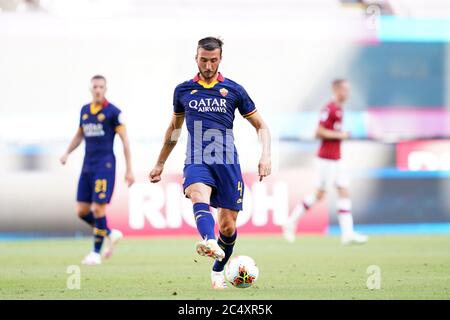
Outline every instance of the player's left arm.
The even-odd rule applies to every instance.
[[[258,166],[258,172],[261,182],[264,177],[266,177],[271,174],[271,137],[269,129],[267,125],[262,118],[258,112],[254,112],[251,116],[247,118],[247,119],[257,131],[258,139],[262,146],[262,152],[260,160]]]
[[[131,186],[134,182],[135,180],[134,175],[132,170],[131,157],[130,145],[128,136],[126,128],[124,125],[119,125],[116,129],[117,134],[118,134],[121,139],[123,146],[123,150],[126,163],[126,169],[125,180],[128,186]]]

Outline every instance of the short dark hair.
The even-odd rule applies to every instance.
[[[212,37],[207,37],[198,41],[198,45],[197,50],[201,48],[208,51],[212,51],[216,49],[220,49],[220,54],[222,54],[222,47],[224,43],[223,42],[220,38]]]
[[[335,88],[342,84],[343,83],[348,81],[347,79],[343,78],[338,78],[332,81],[332,87]]]
[[[94,75],[91,79],[91,81],[96,80],[104,80],[106,83],[106,78],[102,75],[96,74],[98,75]]]

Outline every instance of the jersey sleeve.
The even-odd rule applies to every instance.
[[[87,117],[86,107],[83,106],[80,111],[79,118],[79,128],[82,128],[83,118],[83,117]]]
[[[247,119],[248,118],[255,114],[257,110],[254,103],[244,88],[241,87],[239,91],[238,108],[239,111],[242,116]]]
[[[335,116],[335,114],[333,110],[327,107],[327,108],[322,109],[321,113],[320,114],[320,118],[319,125],[320,125],[328,129],[332,129],[333,127]]]
[[[124,126],[122,111],[118,109],[114,112],[112,119],[112,123],[111,121],[112,126],[116,131],[119,127]]]
[[[173,98],[173,109],[174,115],[179,116],[180,116],[184,115],[185,111],[184,107],[180,99],[180,90],[179,86],[177,86],[174,91]]]

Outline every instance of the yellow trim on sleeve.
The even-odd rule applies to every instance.
[[[254,110],[242,116],[246,119],[254,115],[257,111],[257,109]]]
[[[125,125],[123,124],[121,124],[115,127],[115,132],[119,133],[120,132],[124,130],[125,130]]]

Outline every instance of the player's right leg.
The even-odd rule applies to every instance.
[[[77,207],[76,209],[78,217],[84,221],[92,227],[95,227],[95,219],[94,214],[91,209],[92,203],[96,199],[95,184],[95,174],[88,172],[82,172],[79,179],[77,191]],[[107,229],[108,236],[112,230]]]
[[[89,226],[94,227],[95,222],[93,214],[91,210],[91,203],[87,202],[77,202],[76,210],[78,217],[88,224]]]
[[[215,237],[215,233],[214,229],[215,225],[215,221],[210,211],[210,200],[212,191],[215,186],[215,182],[207,166],[202,164],[190,164],[185,166],[184,171],[184,181],[183,186],[186,197],[190,199],[193,205],[193,210],[198,231],[202,239],[196,245],[197,254],[204,256],[208,256],[216,260],[222,260],[225,255],[224,251],[219,246]]]
[[[327,188],[333,178],[333,167],[334,163],[321,158],[317,158],[315,164],[317,172],[318,179],[316,182],[316,192],[305,197],[303,199],[294,209],[292,213],[288,218],[286,222],[282,227],[282,232],[285,239],[289,242],[294,242],[296,237],[296,232],[298,223],[302,216],[309,210],[317,203],[322,200],[325,196]]]
[[[93,228],[95,224],[94,216],[91,210],[92,196],[91,173],[82,172],[80,175],[78,184],[77,193],[77,207],[76,209],[78,217],[84,221]]]
[[[77,212],[79,217],[94,228],[93,230],[95,231],[95,218],[94,214],[91,210],[92,197],[93,189],[93,182],[92,184],[93,175],[90,173],[82,172],[79,180],[77,194]],[[101,262],[100,256],[94,252],[90,252],[82,261],[82,264],[94,265],[102,263]]]
[[[316,203],[320,201],[325,197],[326,191],[321,189],[317,189],[315,193],[304,197],[300,204],[295,207],[292,213],[288,218],[285,224],[282,225],[282,230],[284,238],[289,242],[294,242],[296,238],[296,233],[299,220],[303,217],[305,213],[313,207]]]
[[[95,226],[93,230],[93,248],[91,252],[83,259],[82,263],[88,265],[97,265],[101,264],[101,256],[100,254],[104,239],[107,235],[106,209],[106,204],[94,203],[93,202],[92,209],[94,216],[95,222]]]
[[[212,189],[210,186],[202,183],[195,183],[188,186],[185,191],[186,196],[192,201],[195,219],[198,231],[202,239],[196,245],[196,250],[199,255],[204,256],[208,256],[216,260],[222,260],[225,254],[219,246],[215,237],[214,226],[215,228],[215,222],[210,210],[209,201]]]
[[[77,207],[76,209],[78,217],[84,221],[89,225],[94,228],[95,226],[95,218],[92,209],[91,210],[92,203],[84,202],[77,202]],[[121,232],[119,230],[111,229],[107,226],[107,234],[109,238],[113,238],[113,236],[117,236],[117,234]]]

